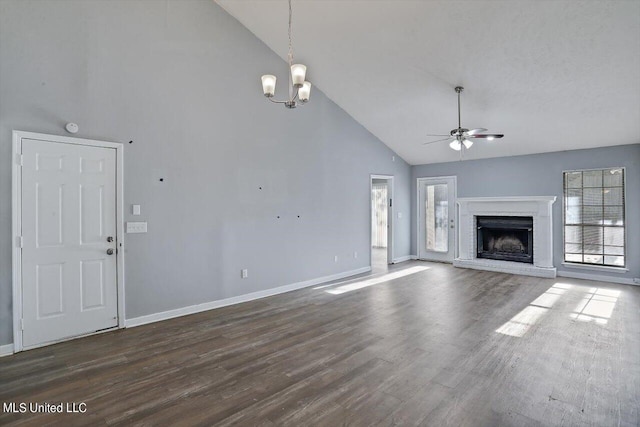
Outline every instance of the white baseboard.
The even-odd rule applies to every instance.
[[[616,283],[622,284],[633,285],[637,286],[640,284],[634,283],[633,278],[623,278],[619,277],[579,272],[565,271],[557,271],[557,276],[597,281]]]
[[[14,352],[14,345],[11,343],[12,344],[0,345],[0,357],[1,357],[13,354]]]
[[[406,256],[404,256],[396,258],[392,261],[395,263],[398,263],[407,261],[413,259],[411,254]]]
[[[125,320],[125,327],[133,327],[183,316],[250,301],[287,292],[328,282],[372,271],[370,266],[358,269],[287,285],[262,291],[255,292],[238,296],[175,309],[129,319]]]
[[[411,256],[410,254],[410,259],[413,260],[418,260],[418,256],[413,254]]]

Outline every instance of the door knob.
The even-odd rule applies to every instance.
[[[107,242],[113,242],[113,238],[112,236],[108,236],[107,238]]]
[[[107,249],[106,253],[108,254],[106,255],[111,255],[115,252],[114,251],[112,248],[108,248],[110,249]]]

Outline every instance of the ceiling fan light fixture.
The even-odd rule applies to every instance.
[[[423,145],[427,145],[443,141],[450,141],[449,145],[453,150],[461,152],[461,160],[462,158],[462,148],[469,149],[473,146],[475,139],[484,139],[488,141],[492,141],[495,139],[502,138],[504,134],[489,134],[481,133],[489,130],[485,128],[475,128],[471,129],[463,128],[461,124],[461,110],[460,95],[464,88],[458,85],[455,89],[457,96],[458,127],[450,131],[451,139],[447,138],[430,141],[423,143]],[[432,134],[428,136],[447,136],[440,134]]]

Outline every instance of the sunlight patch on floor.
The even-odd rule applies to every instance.
[[[594,288],[589,288],[584,297],[576,307],[573,313],[569,314],[571,318],[584,322],[594,322],[598,324],[607,324],[608,320],[611,316],[621,291],[608,289]]]
[[[549,310],[547,308],[532,306],[531,305],[526,307],[506,323],[496,330],[496,332],[506,335],[517,337],[522,337],[529,329],[533,325]]]
[[[342,285],[325,291],[330,294],[337,295],[356,290],[368,287],[399,278],[418,273],[429,269],[429,267],[416,266],[391,273],[385,274],[381,276]],[[335,285],[327,285],[331,287]]]
[[[572,288],[572,285],[564,283],[556,283],[545,292],[534,300],[525,308],[496,330],[497,333],[517,337],[521,337],[559,300],[562,295]]]
[[[574,285],[566,283],[557,282],[544,293],[532,301],[529,305],[495,331],[499,333],[516,337],[521,337],[546,314],[549,309],[569,290],[576,292],[584,291],[584,296],[575,308],[568,316],[572,319],[583,322],[592,322],[602,325],[606,324],[612,315],[621,291],[611,289]]]

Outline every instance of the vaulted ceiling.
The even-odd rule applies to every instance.
[[[295,60],[308,66],[308,79],[355,119],[412,165],[456,160],[459,156],[445,142],[425,146],[429,134],[446,134],[457,125],[455,86],[462,85],[462,126],[468,128],[483,127],[506,135],[502,140],[477,142],[467,154],[466,158],[483,158],[626,144],[640,143],[640,1],[519,1],[299,0],[293,0],[293,39]],[[219,4],[280,56],[286,59],[288,7],[286,0],[216,0]],[[276,72],[282,83],[287,69],[283,63],[283,70],[256,69],[256,92],[260,94],[259,75]],[[277,95],[286,89],[280,82]]]

